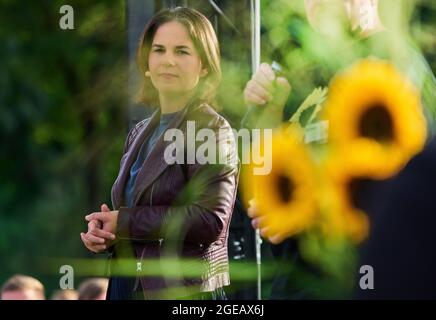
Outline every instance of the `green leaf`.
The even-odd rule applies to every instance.
[[[311,107],[315,106],[314,110],[311,115],[307,124],[311,123],[322,108],[322,103],[325,101],[328,90],[326,87],[318,87],[312,91],[298,108],[294,115],[290,118],[289,122],[294,123],[299,123],[301,115],[303,112]]]

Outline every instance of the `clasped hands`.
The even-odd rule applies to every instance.
[[[85,220],[88,221],[88,229],[87,233],[82,233],[80,234],[82,241],[87,248],[91,251],[97,253],[101,252],[105,250],[111,246],[114,242],[116,238],[115,234],[116,230],[118,215],[118,211],[111,211],[107,205],[103,204],[101,207],[101,212],[95,212],[85,216]]]

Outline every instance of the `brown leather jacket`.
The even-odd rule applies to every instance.
[[[134,189],[134,206],[130,208],[124,207],[124,188],[132,165],[145,138],[150,135],[159,119],[159,109],[151,117],[138,123],[128,134],[118,176],[112,188],[112,197],[113,207],[119,211],[117,226],[117,243],[111,248],[112,272],[116,268],[119,258],[129,257],[125,249],[130,252],[131,262],[126,264],[129,271],[137,270],[136,289],[141,287],[146,298],[175,298],[202,291],[211,291],[230,284],[227,245],[229,227],[237,190],[239,167],[239,162],[233,134],[228,122],[208,105],[204,104],[187,107],[170,123],[169,128],[179,128],[184,133],[184,164],[168,164],[164,158],[164,152],[172,142],[165,141],[161,136],[146,159],[137,177]],[[196,159],[193,164],[186,156],[188,145],[195,137],[189,135],[187,128],[188,121],[194,121],[196,133],[201,128],[212,129],[217,139],[217,155],[221,164],[200,164]],[[202,142],[196,142],[195,149],[198,150]],[[182,291],[161,290],[170,288]],[[161,272],[166,275],[155,274]]]

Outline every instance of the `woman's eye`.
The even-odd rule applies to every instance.
[[[190,54],[186,51],[182,50],[178,50],[177,53],[183,55],[184,55],[187,54],[185,55]]]
[[[157,49],[153,49],[153,52],[159,52],[157,53],[164,52],[164,50],[160,48],[155,48]]]

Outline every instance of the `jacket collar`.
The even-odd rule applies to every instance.
[[[164,158],[165,149],[173,142],[164,140],[164,134],[162,134],[156,142],[154,146],[145,160],[136,178],[134,190],[134,206],[138,203],[142,194],[158,177],[169,165]],[[183,120],[186,116],[188,108],[186,108],[172,120],[166,130],[170,129],[179,128]],[[140,140],[138,150],[141,146],[145,136],[143,135]]]
[[[162,134],[156,142],[153,148],[145,160],[136,178],[134,189],[134,206],[139,201],[142,194],[158,177],[169,165],[164,158],[164,151],[173,141],[164,141],[164,134]],[[146,138],[151,135],[153,131],[159,123],[160,115],[160,108],[153,113],[148,122],[134,140],[127,154],[126,160],[120,170],[117,199],[118,201],[118,207],[125,195],[123,194],[126,181],[130,173],[130,169],[137,157],[139,151]],[[201,104],[190,103],[185,109],[172,120],[167,129],[178,128],[185,132],[185,128],[180,128],[183,121],[186,117],[188,113],[198,108]]]

